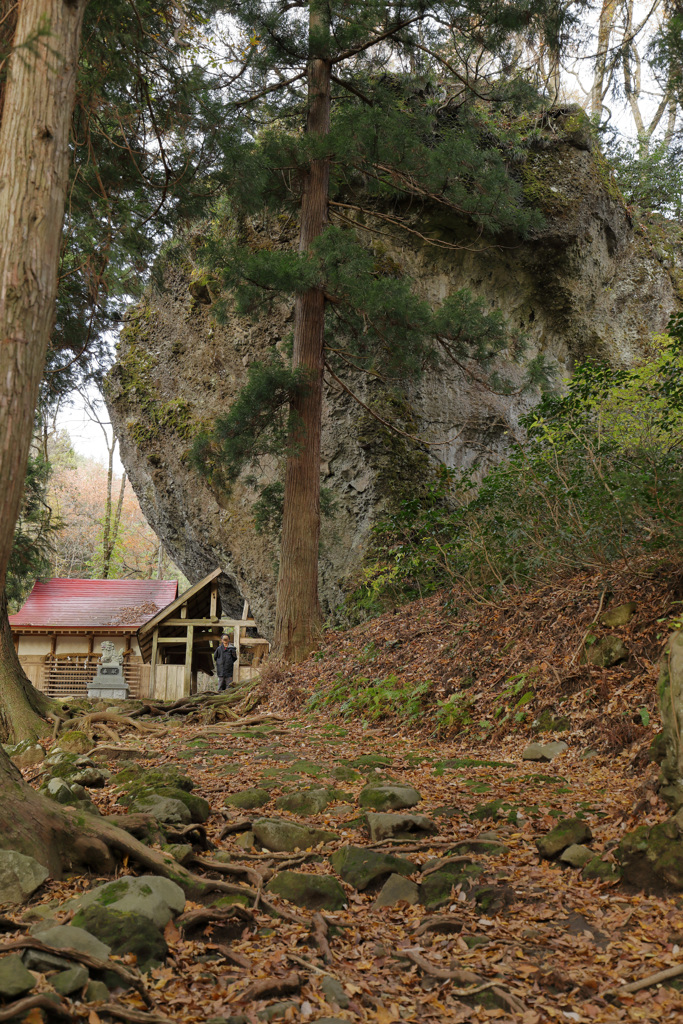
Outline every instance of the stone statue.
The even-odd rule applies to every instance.
[[[101,643],[102,653],[100,661],[100,665],[110,665],[114,664],[123,665],[124,657],[123,651],[117,652],[112,641],[105,640]]]

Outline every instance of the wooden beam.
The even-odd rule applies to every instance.
[[[186,644],[187,640],[187,637],[158,637],[158,645],[175,644]],[[193,627],[187,627],[190,628],[195,628]]]
[[[153,633],[151,658],[150,677],[150,692],[149,696],[153,699],[155,698],[155,685],[156,669],[158,650],[159,631],[156,627]]]
[[[183,695],[186,697],[191,695],[192,662],[194,631],[194,627],[191,623],[187,628],[185,663]]]
[[[252,619],[236,619],[222,618],[217,621],[213,621],[208,618],[169,618],[161,622],[160,626],[164,628],[170,626],[180,626],[185,627],[190,624],[194,626],[202,626],[206,628],[225,627],[223,626],[235,627],[239,626],[244,627],[256,627],[256,622]]]

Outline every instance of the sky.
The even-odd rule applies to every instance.
[[[108,454],[102,428],[99,424],[94,422],[88,412],[84,398],[76,391],[72,396],[71,404],[60,409],[56,419],[57,429],[66,429],[77,453],[106,465],[108,461]],[[96,389],[92,389],[89,400],[98,402],[97,409],[110,436],[111,431],[106,410]],[[114,461],[114,473],[120,476],[123,472],[123,467],[118,456],[118,446]]]

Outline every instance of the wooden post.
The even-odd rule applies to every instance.
[[[210,598],[210,618],[213,620],[217,619],[218,584],[214,581],[211,587]]]
[[[156,695],[155,691],[156,681],[156,668],[158,652],[158,646],[159,630],[157,626],[153,632],[150,674],[150,698],[154,699]]]
[[[183,695],[186,697],[191,695],[192,659],[194,635],[194,625],[187,625],[187,631],[184,678]]]
[[[188,612],[188,606],[186,601],[181,607],[180,616],[183,619],[187,618]]]

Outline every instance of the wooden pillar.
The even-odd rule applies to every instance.
[[[185,659],[184,684],[183,691],[183,697],[191,696],[192,666],[193,644],[194,638],[194,626],[191,624],[187,626],[187,633]]]
[[[215,581],[211,586],[210,599],[210,618],[213,620],[217,618],[218,585]]]
[[[158,644],[159,630],[157,626],[153,632],[150,674],[150,698],[154,699],[156,695],[155,691],[156,681],[156,668],[158,652]]]

